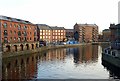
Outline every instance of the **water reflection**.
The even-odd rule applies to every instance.
[[[98,46],[97,45],[91,46],[93,45],[88,45],[84,46],[80,46],[79,48],[67,48],[67,54],[73,54],[74,62],[74,63],[79,64],[79,63],[83,63],[86,62],[84,63],[91,62],[96,62],[98,59]]]
[[[101,47],[97,45],[84,45],[86,46],[82,46],[75,48],[64,48],[52,50],[47,51],[42,53],[37,54],[26,55],[17,57],[7,58],[2,60],[3,64],[2,69],[3,67],[2,74],[3,79],[30,79],[39,78],[37,79],[44,78],[52,78],[56,79],[60,78],[67,79],[73,78],[78,79],[84,79],[88,78],[93,79],[95,78],[100,79],[105,79],[109,77],[109,73],[108,72],[103,66],[101,63],[101,53],[98,51],[101,51]]]

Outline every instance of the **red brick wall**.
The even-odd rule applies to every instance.
[[[4,37],[7,37],[8,38],[8,42],[13,42],[11,43],[19,42],[23,42],[25,37],[22,33],[26,31],[27,35],[26,38],[28,43],[29,42],[33,42],[34,40],[34,36],[35,38],[34,34],[36,26],[32,24],[25,24],[17,22],[13,22],[4,20],[1,20],[1,23],[2,27],[1,25],[2,37],[2,42],[4,42]],[[4,36],[4,30],[7,30],[8,35],[6,36]],[[7,23],[7,27],[5,29],[3,25],[5,23],[6,23]],[[21,32],[21,36],[18,36],[18,31],[20,31]],[[21,28],[22,29],[18,30],[18,25],[22,26],[21,27]],[[27,26],[27,29],[25,30],[24,31],[24,26]],[[21,39],[21,41],[18,41],[18,37],[22,38]],[[16,40],[13,39],[16,38]],[[30,39],[31,36],[31,41]],[[16,28],[15,26],[16,24]],[[11,32],[12,30],[12,34]],[[31,35],[30,33],[31,31]],[[31,28],[31,29],[30,30],[30,28]],[[15,34],[15,32],[16,32],[16,33]],[[12,39],[11,40],[11,38],[12,38]]]

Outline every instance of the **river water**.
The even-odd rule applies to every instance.
[[[102,46],[98,45],[86,45],[77,47],[71,48],[65,48],[50,50],[41,53],[37,53],[28,55],[20,56],[9,58],[4,58],[2,64],[2,75],[3,79],[109,79],[120,78],[120,69],[113,66],[107,63],[102,60],[102,49],[106,48],[105,47],[105,45]]]

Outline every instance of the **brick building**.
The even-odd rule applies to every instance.
[[[115,40],[120,39],[120,24],[114,25],[116,24],[110,24],[110,27],[109,28],[111,32],[111,41],[117,41]]]
[[[79,34],[79,42],[87,42],[85,43],[92,42],[97,42],[98,40],[98,26],[95,24],[77,24],[77,22],[74,26],[74,30],[78,32]]]
[[[110,29],[105,29],[102,31],[103,35],[103,40],[101,41],[105,42],[109,42],[110,41],[111,33]]]
[[[49,26],[45,24],[37,24],[37,31],[38,41],[42,40],[48,42],[46,43],[50,43],[57,42],[55,43],[62,41],[66,38],[66,31],[64,27],[50,26]]]
[[[35,46],[33,43],[36,41],[37,41],[37,29],[36,25],[35,25],[28,21],[14,18],[5,16],[0,16],[0,23],[1,37],[1,41],[3,42],[1,42],[3,46],[3,51],[11,51],[12,48],[15,52],[16,51],[26,49],[31,49],[33,48],[34,50]],[[23,43],[25,43],[26,41],[25,47]],[[29,45],[30,42],[32,45]]]
[[[52,42],[52,28],[49,26],[45,24],[37,24],[37,31],[38,41],[42,40],[48,42],[48,43]]]
[[[120,51],[120,24],[114,25],[116,24],[110,24],[110,27],[109,28],[111,32],[111,39],[110,37],[111,41],[111,48],[115,49],[119,49]]]
[[[102,34],[98,34],[98,42],[103,42],[103,35]]]
[[[23,20],[9,17],[4,16],[0,16],[1,22],[0,20],[1,24],[2,36],[2,43],[8,43],[23,42],[32,42],[36,41],[37,37],[37,31],[35,30],[37,30],[35,25],[28,21]]]
[[[52,41],[54,42],[58,42],[63,41],[66,37],[66,31],[64,27],[59,27],[55,26],[53,27],[52,25],[51,29],[52,27]]]
[[[74,37],[74,29],[66,29],[66,37],[69,41],[69,39],[73,39]]]

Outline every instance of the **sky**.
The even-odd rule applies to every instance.
[[[0,0],[0,15],[2,15],[6,16],[20,19],[27,20],[35,24],[46,24],[52,26],[64,27],[67,29],[72,29],[73,27],[76,23],[81,24],[94,24],[98,25],[99,29],[99,31],[101,31],[105,29],[108,29],[110,25],[110,23],[113,23],[118,24],[118,4],[119,0]]]

